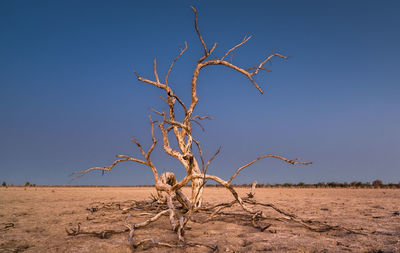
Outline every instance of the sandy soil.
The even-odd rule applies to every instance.
[[[218,252],[263,252],[267,251],[282,252],[400,252],[400,189],[312,189],[258,188],[255,197],[257,201],[274,204],[285,211],[293,213],[302,218],[325,222],[331,225],[338,225],[351,229],[363,231],[366,235],[354,234],[341,230],[320,233],[309,231],[297,223],[274,220],[282,216],[271,209],[261,208],[272,218],[261,222],[273,225],[263,232],[251,226],[250,219],[244,215],[227,215],[234,213],[238,214],[243,213],[237,208],[226,210],[226,215],[217,216],[214,220],[206,224],[190,223],[185,235],[187,242],[197,242],[218,246]],[[126,215],[131,214],[130,222],[140,222],[151,216],[141,210],[124,210],[124,206],[135,201],[149,200],[149,195],[155,191],[151,188],[118,188],[114,187],[96,188],[44,188],[2,187],[0,191],[0,252],[131,252],[127,239],[128,233],[119,234],[103,239],[88,235],[68,236],[64,228],[74,226],[80,221],[82,229],[90,230],[115,229],[122,229]],[[170,228],[168,217],[163,217],[157,222],[136,231],[134,239],[138,240],[150,237],[162,241],[174,243],[178,240]],[[205,188],[205,201],[209,203],[227,202],[233,199],[229,192],[220,188]],[[188,247],[184,249],[173,249],[143,245],[136,251],[165,252],[210,252],[210,249],[203,247]],[[99,206],[101,202],[111,207],[123,206],[120,208],[104,208],[92,213],[87,208]],[[250,189],[237,189],[243,197]]]

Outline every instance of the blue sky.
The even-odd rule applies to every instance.
[[[233,62],[239,66],[250,67],[259,64],[272,49],[291,57],[287,60],[275,59],[271,67],[272,72],[261,73],[255,78],[266,94],[260,95],[246,78],[224,67],[209,68],[200,73],[198,85],[199,104],[196,108],[198,114],[208,113],[216,119],[204,122],[205,132],[197,128],[194,133],[202,144],[206,157],[210,157],[220,145],[223,149],[208,172],[227,178],[239,167],[261,155],[271,153],[315,162],[309,166],[290,166],[279,161],[262,160],[237,177],[235,183],[248,183],[256,179],[261,183],[340,181],[371,181],[378,179],[388,182],[400,182],[400,84],[399,80],[400,36],[400,3],[396,1],[217,1],[0,1],[0,143],[0,181],[21,185],[27,181],[38,184],[67,184],[69,173],[81,169],[112,164],[115,154],[141,155],[129,138],[134,136],[145,146],[151,142],[147,118],[151,107],[161,110],[167,108],[159,98],[161,91],[136,80],[132,68],[147,78],[153,78],[152,63],[156,56],[160,75],[166,72],[170,63],[186,40],[189,49],[176,64],[169,80],[178,95],[189,102],[191,76],[196,62],[203,52],[194,29],[194,17],[189,5],[197,6],[200,31],[209,47],[218,41],[213,57],[220,57],[246,35],[254,36],[248,43],[236,51]],[[73,182],[73,184],[121,185],[152,184],[152,174],[148,168],[128,162],[104,175],[93,173]],[[160,171],[172,170],[181,178],[185,170],[159,150],[152,157]]]

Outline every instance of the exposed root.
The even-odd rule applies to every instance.
[[[339,230],[346,231],[346,232],[354,234],[366,235],[368,234],[362,232],[350,229],[339,225],[333,226],[319,222],[320,221],[307,220],[300,218],[299,218],[295,215],[282,210],[282,209],[277,208],[275,205],[267,203],[260,203],[253,200],[248,200],[247,198],[244,202],[255,205],[266,206],[264,207],[269,207],[281,214],[282,214],[290,219],[286,219],[297,223],[301,225],[309,230],[316,232],[328,232],[334,230]],[[256,216],[256,218],[261,217],[258,213]]]
[[[168,210],[164,204],[163,210],[159,211],[155,214],[151,213],[145,213],[145,215],[152,215],[151,217],[142,222],[131,224],[128,223],[130,215],[126,217],[125,222],[126,229],[116,230],[90,231],[82,231],[80,223],[75,227],[65,230],[69,236],[86,235],[91,235],[102,239],[109,238],[115,234],[129,233],[128,241],[133,249],[149,244],[150,247],[163,247],[174,248],[197,247],[205,247],[215,251],[218,247],[205,244],[185,242],[184,234],[186,224],[190,221],[194,221],[193,216],[197,214],[208,214],[208,217],[200,223],[207,223],[218,215],[224,216],[228,215],[233,217],[235,222],[240,221],[242,222],[251,221],[252,226],[263,232],[268,231],[272,233],[277,233],[273,230],[266,230],[272,226],[272,223],[261,224],[261,220],[273,220],[285,223],[292,222],[302,226],[307,230],[319,233],[334,231],[344,231],[352,234],[367,235],[366,233],[344,227],[339,225],[333,226],[318,221],[302,219],[293,214],[281,209],[274,205],[269,203],[262,203],[255,201],[251,196],[242,198],[236,195],[234,201],[198,208],[191,208],[186,214],[182,215],[180,210],[178,213],[176,207],[172,195],[166,195]],[[149,238],[138,241],[134,241],[134,235],[136,230],[147,226],[163,217],[168,215],[172,230],[177,234],[177,244],[165,242],[160,242],[153,238]],[[154,205],[158,202],[145,202],[127,201],[120,203],[113,202],[106,204],[102,203],[96,208],[108,211],[122,210],[121,206],[129,205],[136,211],[142,210],[155,211]],[[242,208],[245,204],[270,208],[283,216],[280,218],[267,217],[261,210],[254,211],[249,207]],[[246,212],[238,213],[227,213],[221,211],[232,207],[237,204]],[[255,184],[254,183],[250,194],[254,195]],[[221,221],[230,222],[223,218]],[[88,208],[88,211],[93,212],[93,210]]]

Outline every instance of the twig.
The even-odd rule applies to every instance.
[[[185,43],[185,48],[180,50],[180,52],[178,56],[173,60],[168,70],[168,71],[165,76],[165,84],[168,85],[168,78],[171,71],[175,63],[183,54],[187,49],[187,43],[185,40],[184,45]]]
[[[247,37],[246,35],[243,40],[238,44],[229,50],[227,52],[221,59],[221,60],[225,60],[223,59],[237,48],[244,44],[250,39],[251,39],[252,36]]]
[[[209,166],[211,163],[216,157],[220,152],[221,148],[221,145],[216,152],[208,161],[205,167],[204,173],[202,174],[206,174]]]
[[[192,6],[189,7],[194,11],[195,17],[195,29],[202,45],[204,50],[204,54],[206,57],[208,53],[206,44],[205,43],[202,37],[198,27],[197,20],[197,10]]]

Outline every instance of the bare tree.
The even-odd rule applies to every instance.
[[[197,94],[197,80],[202,69],[218,65],[222,65],[234,70],[245,76],[254,87],[263,95],[262,89],[253,78],[262,71],[271,71],[263,66],[276,57],[286,59],[287,57],[278,53],[272,53],[257,65],[247,68],[240,67],[232,62],[232,53],[247,42],[251,37],[244,37],[242,41],[227,51],[221,58],[209,59],[218,44],[213,44],[211,48],[207,46],[201,34],[198,26],[196,9],[192,7],[194,14],[194,26],[203,49],[204,53],[197,61],[191,80],[191,100],[189,104],[185,104],[175,92],[168,82],[168,78],[176,62],[184,53],[187,49],[187,44],[185,40],[185,47],[181,49],[179,54],[172,62],[163,80],[159,78],[156,59],[154,59],[154,79],[144,77],[133,71],[139,81],[163,90],[165,96],[161,97],[169,107],[167,112],[152,109],[159,119],[154,121],[149,115],[152,143],[147,150],[134,138],[132,140],[137,146],[143,157],[139,158],[123,155],[117,155],[118,159],[109,166],[105,167],[95,167],[73,173],[76,178],[83,176],[92,170],[109,171],[120,162],[129,161],[147,165],[153,173],[155,185],[158,194],[155,198],[160,203],[166,203],[168,209],[162,211],[153,217],[141,223],[135,224],[126,223],[127,231],[130,231],[130,239],[132,240],[134,230],[147,225],[165,215],[169,215],[172,228],[177,234],[180,241],[184,242],[183,229],[194,213],[207,210],[212,211],[206,221],[210,220],[224,209],[237,204],[252,217],[252,224],[257,227],[256,220],[260,218],[266,218],[265,214],[261,211],[253,209],[250,205],[258,204],[250,199],[254,196],[255,182],[249,197],[241,198],[230,184],[242,170],[262,159],[269,158],[276,158],[293,165],[300,164],[312,164],[308,162],[302,162],[297,159],[288,159],[279,155],[269,154],[261,156],[238,168],[228,181],[207,173],[210,164],[218,154],[219,150],[206,162],[203,157],[203,153],[200,143],[192,134],[192,122],[196,123],[202,127],[201,120],[212,119],[209,115],[202,116],[195,113],[196,106],[199,101]],[[155,133],[156,128],[160,130],[162,138],[162,146],[165,153],[179,161],[186,171],[185,177],[178,181],[173,172],[165,172],[160,175],[150,156],[158,143]],[[203,189],[208,180],[213,180],[230,191],[234,197],[234,201],[207,207],[202,207]],[[297,219],[294,215],[288,214],[268,203],[268,206],[298,222],[305,224],[301,219]],[[182,107],[184,114],[182,122],[176,119],[176,106]],[[185,195],[181,189],[190,183],[192,189],[190,198]],[[177,149],[171,145],[170,135],[174,137],[177,143]],[[79,228],[67,232],[71,235],[82,233]],[[180,203],[184,211],[178,213],[175,206]],[[193,152],[194,147],[198,149],[198,158]],[[177,204],[173,203],[176,198]],[[225,59],[230,57],[230,61]]]

